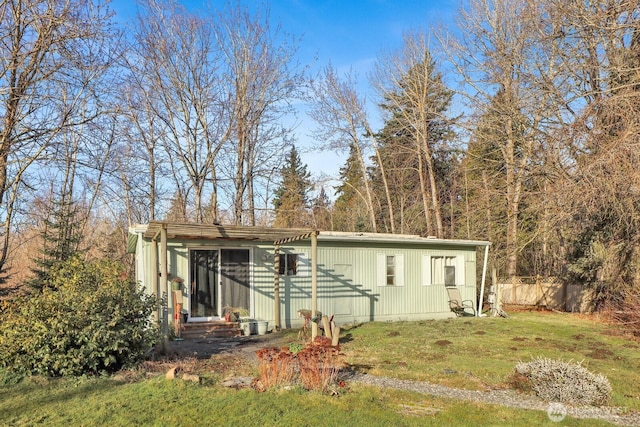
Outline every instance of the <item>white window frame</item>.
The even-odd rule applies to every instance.
[[[378,287],[390,287],[388,288],[402,287],[405,285],[404,272],[404,254],[398,253],[377,253],[376,258],[376,282]],[[395,285],[387,285],[387,257],[389,256],[394,257],[394,275]]]
[[[444,286],[445,284],[444,280],[440,283],[433,283],[432,277],[433,277],[432,271],[433,259],[436,258],[454,258],[453,264],[455,267],[455,286],[464,286],[466,283],[465,259],[464,255],[441,255],[423,254],[421,263],[422,265],[422,286],[440,285]],[[444,270],[442,274],[444,278]]]

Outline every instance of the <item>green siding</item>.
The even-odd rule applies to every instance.
[[[475,248],[431,245],[404,247],[400,244],[373,244],[365,247],[362,243],[326,241],[320,241],[318,247],[318,309],[329,316],[334,315],[337,322],[342,323],[352,322],[412,320],[453,316],[449,308],[446,290],[443,284],[424,285],[423,274],[423,256],[447,256],[464,257],[464,284],[459,286],[463,299],[476,299],[476,257]],[[273,246],[269,243],[241,243],[225,241],[170,241],[168,247],[169,270],[172,277],[180,276],[187,285],[189,278],[189,249],[232,248],[250,248],[251,271],[252,277],[251,314],[254,318],[269,321],[272,328],[274,321],[274,293]],[[307,240],[281,247],[281,253],[300,253],[299,276],[280,276],[280,301],[281,321],[282,327],[299,327],[303,322],[297,315],[298,309],[311,309],[310,244]],[[402,256],[404,282],[403,286],[377,286],[377,254]],[[151,243],[147,239],[143,243],[143,254],[145,271],[139,276],[148,292],[153,293],[151,261]],[[184,289],[185,310],[189,308],[187,294]],[[169,302],[170,311],[174,302]]]

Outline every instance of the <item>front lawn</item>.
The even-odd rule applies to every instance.
[[[199,371],[203,378],[200,384],[165,380],[162,373],[139,372],[107,378],[48,379],[32,377],[19,383],[0,385],[0,425],[90,425],[94,426],[145,425],[237,425],[260,426],[282,425],[365,426],[506,425],[514,426],[554,425],[545,412],[514,409],[485,404],[350,384],[336,396],[304,391],[299,388],[276,390],[259,393],[252,390],[232,390],[221,387],[220,382],[229,373],[255,372],[255,366],[238,362],[229,363],[228,356],[219,355],[188,369]],[[427,381],[463,388],[482,389],[505,387],[509,376],[517,362],[541,356],[582,362],[590,371],[607,375],[613,388],[612,405],[635,411],[640,409],[640,362],[637,343],[613,333],[614,326],[605,324],[594,318],[562,313],[524,312],[512,314],[510,318],[463,318],[435,321],[380,323],[344,326],[342,348],[350,367],[372,374]],[[567,419],[561,425],[582,426],[610,425],[602,421]],[[283,333],[284,342],[295,340],[295,330]]]
[[[442,320],[389,323],[367,323],[347,328],[344,332],[344,351],[355,368],[377,375],[432,382],[459,388],[482,389],[504,387],[516,363],[542,357],[580,362],[590,371],[604,374],[611,383],[613,390],[612,405],[640,410],[640,344],[616,333],[618,326],[602,322],[596,316],[582,316],[574,314],[533,311],[513,312],[509,318],[461,318]]]

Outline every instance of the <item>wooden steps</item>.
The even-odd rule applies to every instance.
[[[181,338],[189,339],[225,338],[241,336],[242,332],[238,322],[228,322],[221,320],[223,321],[192,322],[183,324],[181,330]]]

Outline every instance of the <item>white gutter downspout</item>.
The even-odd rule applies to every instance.
[[[487,244],[485,248],[482,273],[480,295],[478,308],[476,311],[476,317],[480,317],[483,304],[483,298],[485,285],[486,273],[487,269],[488,255],[489,245]]]

